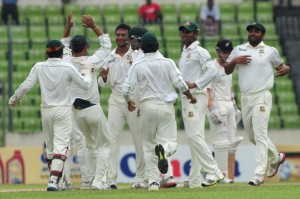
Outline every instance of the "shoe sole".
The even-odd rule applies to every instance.
[[[160,186],[162,188],[172,188],[177,186],[177,184],[175,181],[174,183],[170,183]]]
[[[58,189],[54,187],[47,187],[47,191],[58,191]]]
[[[168,162],[166,158],[165,159],[164,149],[162,145],[160,144],[158,145],[156,145],[155,150],[156,155],[157,155],[159,160],[158,161],[158,167],[159,171],[163,174],[166,174],[168,170]]]
[[[287,154],[283,153],[283,158],[282,159],[277,166],[275,171],[273,175],[269,176],[266,177],[270,178],[276,175],[281,164],[285,161],[286,157],[286,155]]]
[[[261,186],[259,185],[263,184],[263,182],[259,184],[255,184],[253,181],[249,181],[249,183],[247,184],[254,186]]]

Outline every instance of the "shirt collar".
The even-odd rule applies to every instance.
[[[256,48],[265,47],[266,46],[262,40],[256,47],[251,46],[249,42],[246,43],[247,46],[252,48]]]
[[[192,43],[186,48],[185,44],[183,48],[185,50],[189,49],[193,49],[201,43],[197,40]]]

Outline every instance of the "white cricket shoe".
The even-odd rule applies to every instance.
[[[133,183],[131,186],[132,189],[144,189],[148,188],[148,185],[143,182],[135,182],[137,183]]]
[[[111,190],[111,185],[110,187],[107,183],[103,182],[98,186],[91,186],[91,189],[94,190]]]
[[[90,190],[91,188],[91,183],[89,182],[82,182],[81,185],[81,189],[84,190]]]
[[[57,183],[52,182],[54,181],[49,181],[47,189],[47,191],[58,191],[59,190],[58,187]]]
[[[158,191],[159,190],[159,186],[161,186],[156,182],[152,182],[149,187],[148,190],[149,191]]]
[[[285,161],[286,157],[287,156],[283,153],[279,153],[278,156],[278,160],[277,162],[273,164],[269,164],[267,171],[267,174],[266,174],[268,178],[270,178],[274,176],[275,176],[278,171],[279,166]]]
[[[259,186],[264,183],[264,181],[263,176],[255,175],[249,182],[248,184],[254,186]]]
[[[173,176],[170,177],[166,179],[162,179],[160,183],[160,188],[167,188],[176,187],[177,184]]]

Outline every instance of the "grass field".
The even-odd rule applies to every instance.
[[[120,184],[118,190],[104,191],[84,190],[53,192],[46,192],[46,185],[0,185],[0,199],[30,199],[34,198],[49,199],[63,198],[64,199],[70,198],[71,199],[91,199],[95,198],[100,199],[124,199],[122,198],[131,199],[179,199],[183,198],[218,199],[300,199],[300,182],[268,182],[261,186],[257,187],[250,186],[246,183],[222,184],[218,184],[212,187],[194,189],[186,188],[177,188],[161,189],[157,192],[150,192],[146,190],[136,189],[130,189],[130,184]]]

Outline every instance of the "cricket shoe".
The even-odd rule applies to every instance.
[[[159,186],[161,186],[156,182],[152,182],[149,187],[148,190],[149,191],[158,191],[159,190]]]
[[[109,185],[111,189],[117,189],[117,185],[115,184],[111,184]]]
[[[133,183],[131,186],[132,189],[145,189],[149,187],[146,183],[142,182],[137,182],[139,183]]]
[[[223,178],[210,179],[206,179],[200,184],[204,187],[212,186],[224,179],[224,176]]]
[[[81,190],[90,190],[91,188],[91,183],[89,182],[82,182],[81,185]]]
[[[180,188],[185,187],[189,187],[189,181],[187,180],[184,181],[179,183],[177,183],[176,187]]]
[[[234,183],[234,181],[233,180],[226,177],[223,178],[223,179],[218,182],[225,184]]]
[[[49,181],[47,189],[47,191],[58,191],[59,190],[58,187],[57,183],[52,182],[54,181]]]
[[[163,174],[167,173],[168,169],[168,162],[166,158],[165,157],[165,151],[162,145],[160,144],[159,144],[155,146],[155,152],[158,157],[158,167],[159,171]]]
[[[249,182],[248,184],[254,186],[259,186],[264,183],[263,177],[262,176],[260,177],[259,175],[255,175]]]
[[[170,177],[166,179],[162,179],[160,183],[160,188],[169,188],[176,187],[177,184],[173,176]]]
[[[111,190],[112,189],[111,186],[110,187],[107,183],[103,182],[98,186],[91,186],[91,189],[94,190]]]
[[[283,164],[284,160],[285,162],[286,156],[284,153],[279,153],[278,156],[278,160],[277,162],[273,164],[269,164],[267,171],[267,174],[266,174],[268,178],[270,178],[274,176],[275,176],[278,171],[280,165]]]

